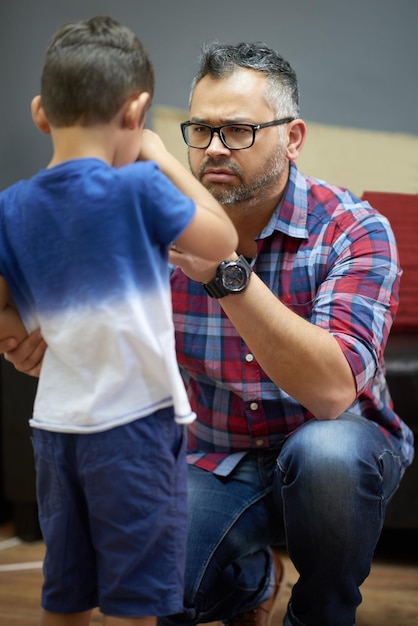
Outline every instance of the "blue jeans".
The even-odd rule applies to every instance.
[[[382,528],[386,506],[399,484],[402,474],[401,450],[396,438],[384,436],[375,424],[357,415],[346,413],[334,421],[309,421],[289,437],[279,451],[255,451],[248,454],[228,477],[220,477],[190,465],[188,478],[189,528],[186,573],[185,604],[183,613],[164,619],[165,623],[194,625],[198,623],[230,618],[257,606],[271,595],[273,583],[272,557],[269,546],[285,545],[290,558],[298,571],[299,578],[293,588],[284,624],[291,626],[352,626],[355,622],[356,609],[361,601],[360,586],[369,574],[374,551]]]

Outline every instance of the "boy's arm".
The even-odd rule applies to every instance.
[[[19,342],[26,338],[28,334],[16,308],[10,304],[10,292],[7,284],[4,278],[0,275],[0,341],[9,337],[15,337]]]
[[[238,237],[235,227],[221,206],[205,187],[168,151],[159,136],[149,130],[144,130],[139,157],[139,160],[151,160],[157,163],[161,170],[184,194],[196,203],[196,212],[192,221],[175,243],[179,245],[183,251],[207,260],[219,262],[231,256],[236,250],[238,243]]]

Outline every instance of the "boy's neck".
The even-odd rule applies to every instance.
[[[55,128],[51,131],[53,146],[53,155],[51,160],[47,167],[50,168],[70,160],[84,158],[97,158],[102,160],[111,165],[113,164],[115,152],[115,139],[114,130],[106,125],[98,125],[91,127],[86,127],[78,126]]]

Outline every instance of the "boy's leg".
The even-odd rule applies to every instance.
[[[40,616],[39,626],[89,626],[90,622],[91,610],[78,613],[64,614],[60,614],[42,610],[41,617]]]
[[[76,436],[70,434],[40,430],[35,428],[32,437],[36,461],[37,493],[40,523],[46,551],[43,567],[44,580],[42,594],[40,626],[48,626],[58,624],[76,624],[82,626],[88,624],[91,609],[97,605],[96,560],[90,535],[86,504],[80,487],[77,483],[77,475],[73,461]]]
[[[85,485],[85,496],[89,506],[89,522],[97,560],[98,607],[104,616],[116,616],[126,624],[143,624],[143,620],[135,622],[138,618],[177,612],[182,607],[185,552],[187,524],[185,437],[183,427],[175,423],[172,407],[168,408],[120,427],[90,436],[88,440],[80,438],[78,450],[79,470]]]

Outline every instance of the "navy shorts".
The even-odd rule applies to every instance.
[[[104,614],[123,617],[162,616],[182,611],[187,524],[186,501],[186,469],[184,428],[173,420],[173,410],[169,408],[117,428],[94,434],[66,434],[34,429],[33,440],[36,464],[38,503],[41,529],[47,550],[44,563],[43,608],[51,612],[64,613],[80,612],[98,606]]]

